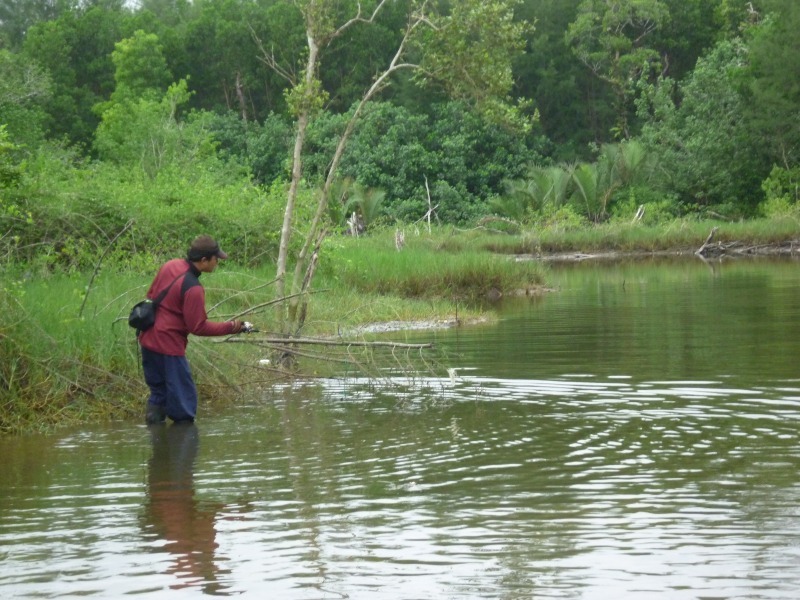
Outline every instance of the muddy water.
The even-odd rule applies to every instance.
[[[0,441],[0,597],[17,598],[232,595],[251,598],[466,598],[675,599],[714,598],[793,599],[800,597],[800,294],[796,262],[750,261],[709,265],[686,261],[554,266],[550,278],[559,291],[538,299],[504,303],[499,324],[403,337],[411,341],[435,339],[443,364],[456,370],[445,376],[388,377],[379,383],[353,377],[278,389],[230,414],[204,414],[196,426],[150,428],[130,423]]]

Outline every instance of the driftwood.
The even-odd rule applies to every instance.
[[[424,349],[433,347],[433,343],[414,344],[384,341],[351,341],[336,339],[312,338],[292,337],[294,338],[280,337],[274,337],[253,335],[246,338],[239,336],[226,338],[222,341],[229,343],[250,343],[258,345],[278,345],[297,344],[327,346],[350,347],[381,347],[397,349]]]
[[[252,345],[266,350],[272,358],[259,361],[259,366],[272,365],[268,370],[284,375],[295,371],[296,362],[300,357],[330,363],[338,363],[347,364],[360,370],[364,375],[377,379],[385,377],[381,365],[388,361],[395,366],[407,371],[416,371],[415,363],[419,361],[427,365],[428,362],[422,351],[434,347],[431,343],[414,344],[386,341],[365,341],[347,340],[340,338],[323,338],[289,337],[253,334],[248,336],[234,335],[214,342],[219,343],[236,343]]]
[[[783,255],[796,255],[800,250],[800,242],[793,240],[778,243],[756,244],[749,245],[739,241],[734,241],[725,243],[721,241],[713,242],[713,239],[719,228],[713,227],[705,241],[699,249],[694,253],[701,258],[728,256]]]
[[[714,236],[718,229],[717,227],[713,227],[710,232],[707,238],[703,244],[695,253],[696,254],[702,256],[706,256],[709,250],[710,245]]]

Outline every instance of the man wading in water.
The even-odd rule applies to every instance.
[[[147,424],[163,423],[167,416],[176,423],[192,423],[197,409],[197,392],[185,354],[189,333],[200,336],[218,336],[255,331],[251,323],[239,321],[215,322],[207,320],[204,289],[199,281],[200,274],[214,272],[220,259],[226,259],[227,255],[212,237],[202,234],[192,242],[185,259],[172,259],[161,267],[146,296],[154,300],[163,290],[168,290],[158,307],[154,325],[139,335],[144,376],[151,393],[147,404],[146,419]]]

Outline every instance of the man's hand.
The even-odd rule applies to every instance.
[[[251,333],[259,331],[252,323],[245,321],[233,321],[234,327],[232,332],[233,334],[244,333]]]

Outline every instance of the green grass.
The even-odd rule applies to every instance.
[[[647,226],[631,223],[608,223],[574,231],[538,230],[527,231],[519,236],[496,235],[488,236],[480,242],[482,248],[493,252],[513,254],[540,254],[570,252],[639,252],[694,251],[704,243],[713,227],[718,227],[713,241],[727,243],[737,241],[749,245],[774,244],[800,238],[800,220],[792,217],[734,222],[682,219],[658,226]]]
[[[0,285],[0,433],[43,430],[76,423],[141,417],[147,390],[142,378],[134,334],[125,321],[130,307],[144,295],[155,269],[128,272],[101,271],[88,287],[92,273],[53,274],[43,270],[33,273],[20,266],[4,271]],[[467,300],[483,297],[492,287],[502,292],[537,285],[542,281],[540,267],[473,250],[456,252],[439,249],[431,239],[411,241],[401,253],[396,250],[388,234],[371,238],[330,240],[311,301],[308,319],[302,333],[309,336],[342,334],[368,322],[470,319],[482,311]],[[240,386],[267,380],[274,375],[257,366],[267,351],[251,345],[218,343],[219,338],[191,339],[188,352],[203,403],[221,403],[241,395]],[[247,270],[230,263],[203,278],[209,315],[214,320],[225,320],[274,299],[273,266]],[[269,306],[246,315],[265,332],[274,331],[274,310]]]
[[[511,253],[697,250],[713,226],[719,227],[715,239],[724,242],[738,241],[748,244],[772,244],[800,238],[800,224],[793,218],[735,223],[680,221],[658,228],[615,223],[573,232],[533,231],[514,236],[478,230],[435,229],[432,234],[407,228],[404,249],[395,249],[394,230],[378,231],[362,238],[332,237],[325,242],[303,334],[309,336],[335,336],[373,322],[470,319],[492,314],[483,300],[496,292],[505,295],[546,285],[546,267],[534,261],[514,261]],[[56,273],[26,264],[7,264],[0,277],[0,434],[49,429],[81,422],[140,418],[147,392],[142,378],[134,335],[125,320],[130,307],[145,295],[157,263],[146,256],[137,257],[135,270],[121,271],[102,270],[88,288],[92,273]],[[204,405],[231,402],[252,386],[274,380],[275,374],[257,366],[268,351],[249,344],[225,344],[216,339],[191,339],[188,353]],[[274,298],[272,264],[250,270],[229,261],[215,273],[203,276],[210,319],[225,320]],[[246,316],[266,332],[274,331],[274,308],[266,306]]]
[[[544,271],[540,265],[530,262],[517,262],[506,257],[490,253],[467,241],[455,242],[456,238],[446,231],[438,236],[408,235],[403,250],[397,251],[392,231],[366,238],[340,238],[329,243],[328,251],[332,257],[331,266],[322,276],[323,281],[330,282],[332,286],[353,290],[366,294],[387,295],[416,299],[473,301],[485,298],[496,292],[505,294],[537,287],[544,283]]]
[[[48,429],[75,423],[133,417],[141,413],[147,392],[141,375],[135,333],[127,326],[126,317],[131,306],[144,296],[153,274],[101,273],[86,294],[90,274],[61,274],[32,277],[5,273],[0,286],[0,433]],[[238,382],[246,361],[243,348],[195,340],[190,346],[190,357],[206,396],[224,395],[220,390]],[[209,307],[237,292],[235,297],[224,303],[209,316],[216,320],[223,320],[257,301],[255,293],[237,293],[254,285],[255,276],[236,272],[221,272],[208,278],[207,303]]]

